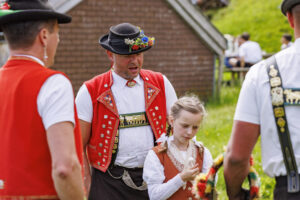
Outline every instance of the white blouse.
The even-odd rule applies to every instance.
[[[167,182],[164,184],[165,177],[164,172],[164,168],[156,154],[153,150],[150,150],[147,155],[144,165],[143,176],[144,181],[148,184],[148,193],[151,200],[164,200],[168,198],[174,194],[181,187],[185,185],[185,182],[181,178],[179,174],[178,174]],[[209,150],[204,147],[203,164],[202,173],[208,172],[213,162],[212,156]],[[173,136],[170,136],[167,141],[169,147],[172,140],[173,140]],[[196,146],[200,146],[200,142],[196,141],[196,139],[194,136],[193,141],[195,142]]]

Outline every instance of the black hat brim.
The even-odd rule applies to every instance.
[[[99,41],[100,44],[103,48],[108,50],[114,53],[122,55],[128,55],[140,53],[148,50],[153,46],[148,46],[144,48],[134,51],[129,51],[129,49],[128,47],[128,51],[121,51],[117,49],[114,49],[110,44],[109,46],[108,38],[109,34],[102,36]]]
[[[300,0],[284,0],[281,5],[281,10],[284,15],[286,15],[287,12],[292,8],[298,4],[300,4]]]
[[[72,19],[70,16],[56,12],[50,10],[30,9],[32,10],[23,10],[11,13],[0,17],[0,26],[6,24],[15,23],[25,21],[45,20],[52,19],[57,19],[58,23],[61,24],[66,23],[70,23]]]

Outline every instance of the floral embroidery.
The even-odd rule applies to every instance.
[[[112,99],[109,94],[105,96],[104,99],[107,105],[111,106],[112,108],[113,106],[113,104]]]
[[[149,37],[143,34],[145,33],[139,28],[140,30],[140,34],[137,38],[133,39],[129,39],[129,38],[124,39],[125,44],[129,45],[129,52],[134,51],[138,51],[136,50],[142,49],[146,47],[154,45],[155,39],[154,37]]]
[[[147,93],[148,99],[150,99],[155,91],[154,89],[150,88],[149,87]]]

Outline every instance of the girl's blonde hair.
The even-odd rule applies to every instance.
[[[203,115],[201,116],[206,116],[207,114],[203,104],[196,95],[186,95],[182,97],[181,97],[175,102],[171,108],[170,116],[171,116],[175,119],[177,119],[179,116],[181,111],[184,110],[190,112],[194,114],[198,114],[200,113]],[[171,126],[169,125],[167,132],[167,135],[169,135],[171,130]]]

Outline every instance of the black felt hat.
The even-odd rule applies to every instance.
[[[300,4],[300,0],[283,0],[282,4],[281,5],[281,10],[284,15],[286,15],[286,13],[292,9],[292,8],[298,4]]]
[[[147,50],[151,48],[154,44],[155,39],[152,37],[147,37],[141,29],[129,23],[122,23],[115,26],[112,26],[109,33],[101,37],[99,41],[102,47],[114,53],[123,55],[127,55],[139,53]]]
[[[71,17],[67,15],[59,13],[55,11],[54,10],[48,2],[48,0],[6,0],[6,2],[1,4],[0,7],[0,26],[6,24],[15,23],[25,21],[45,20],[52,19],[57,19],[59,24],[60,23],[67,23],[71,22]]]

